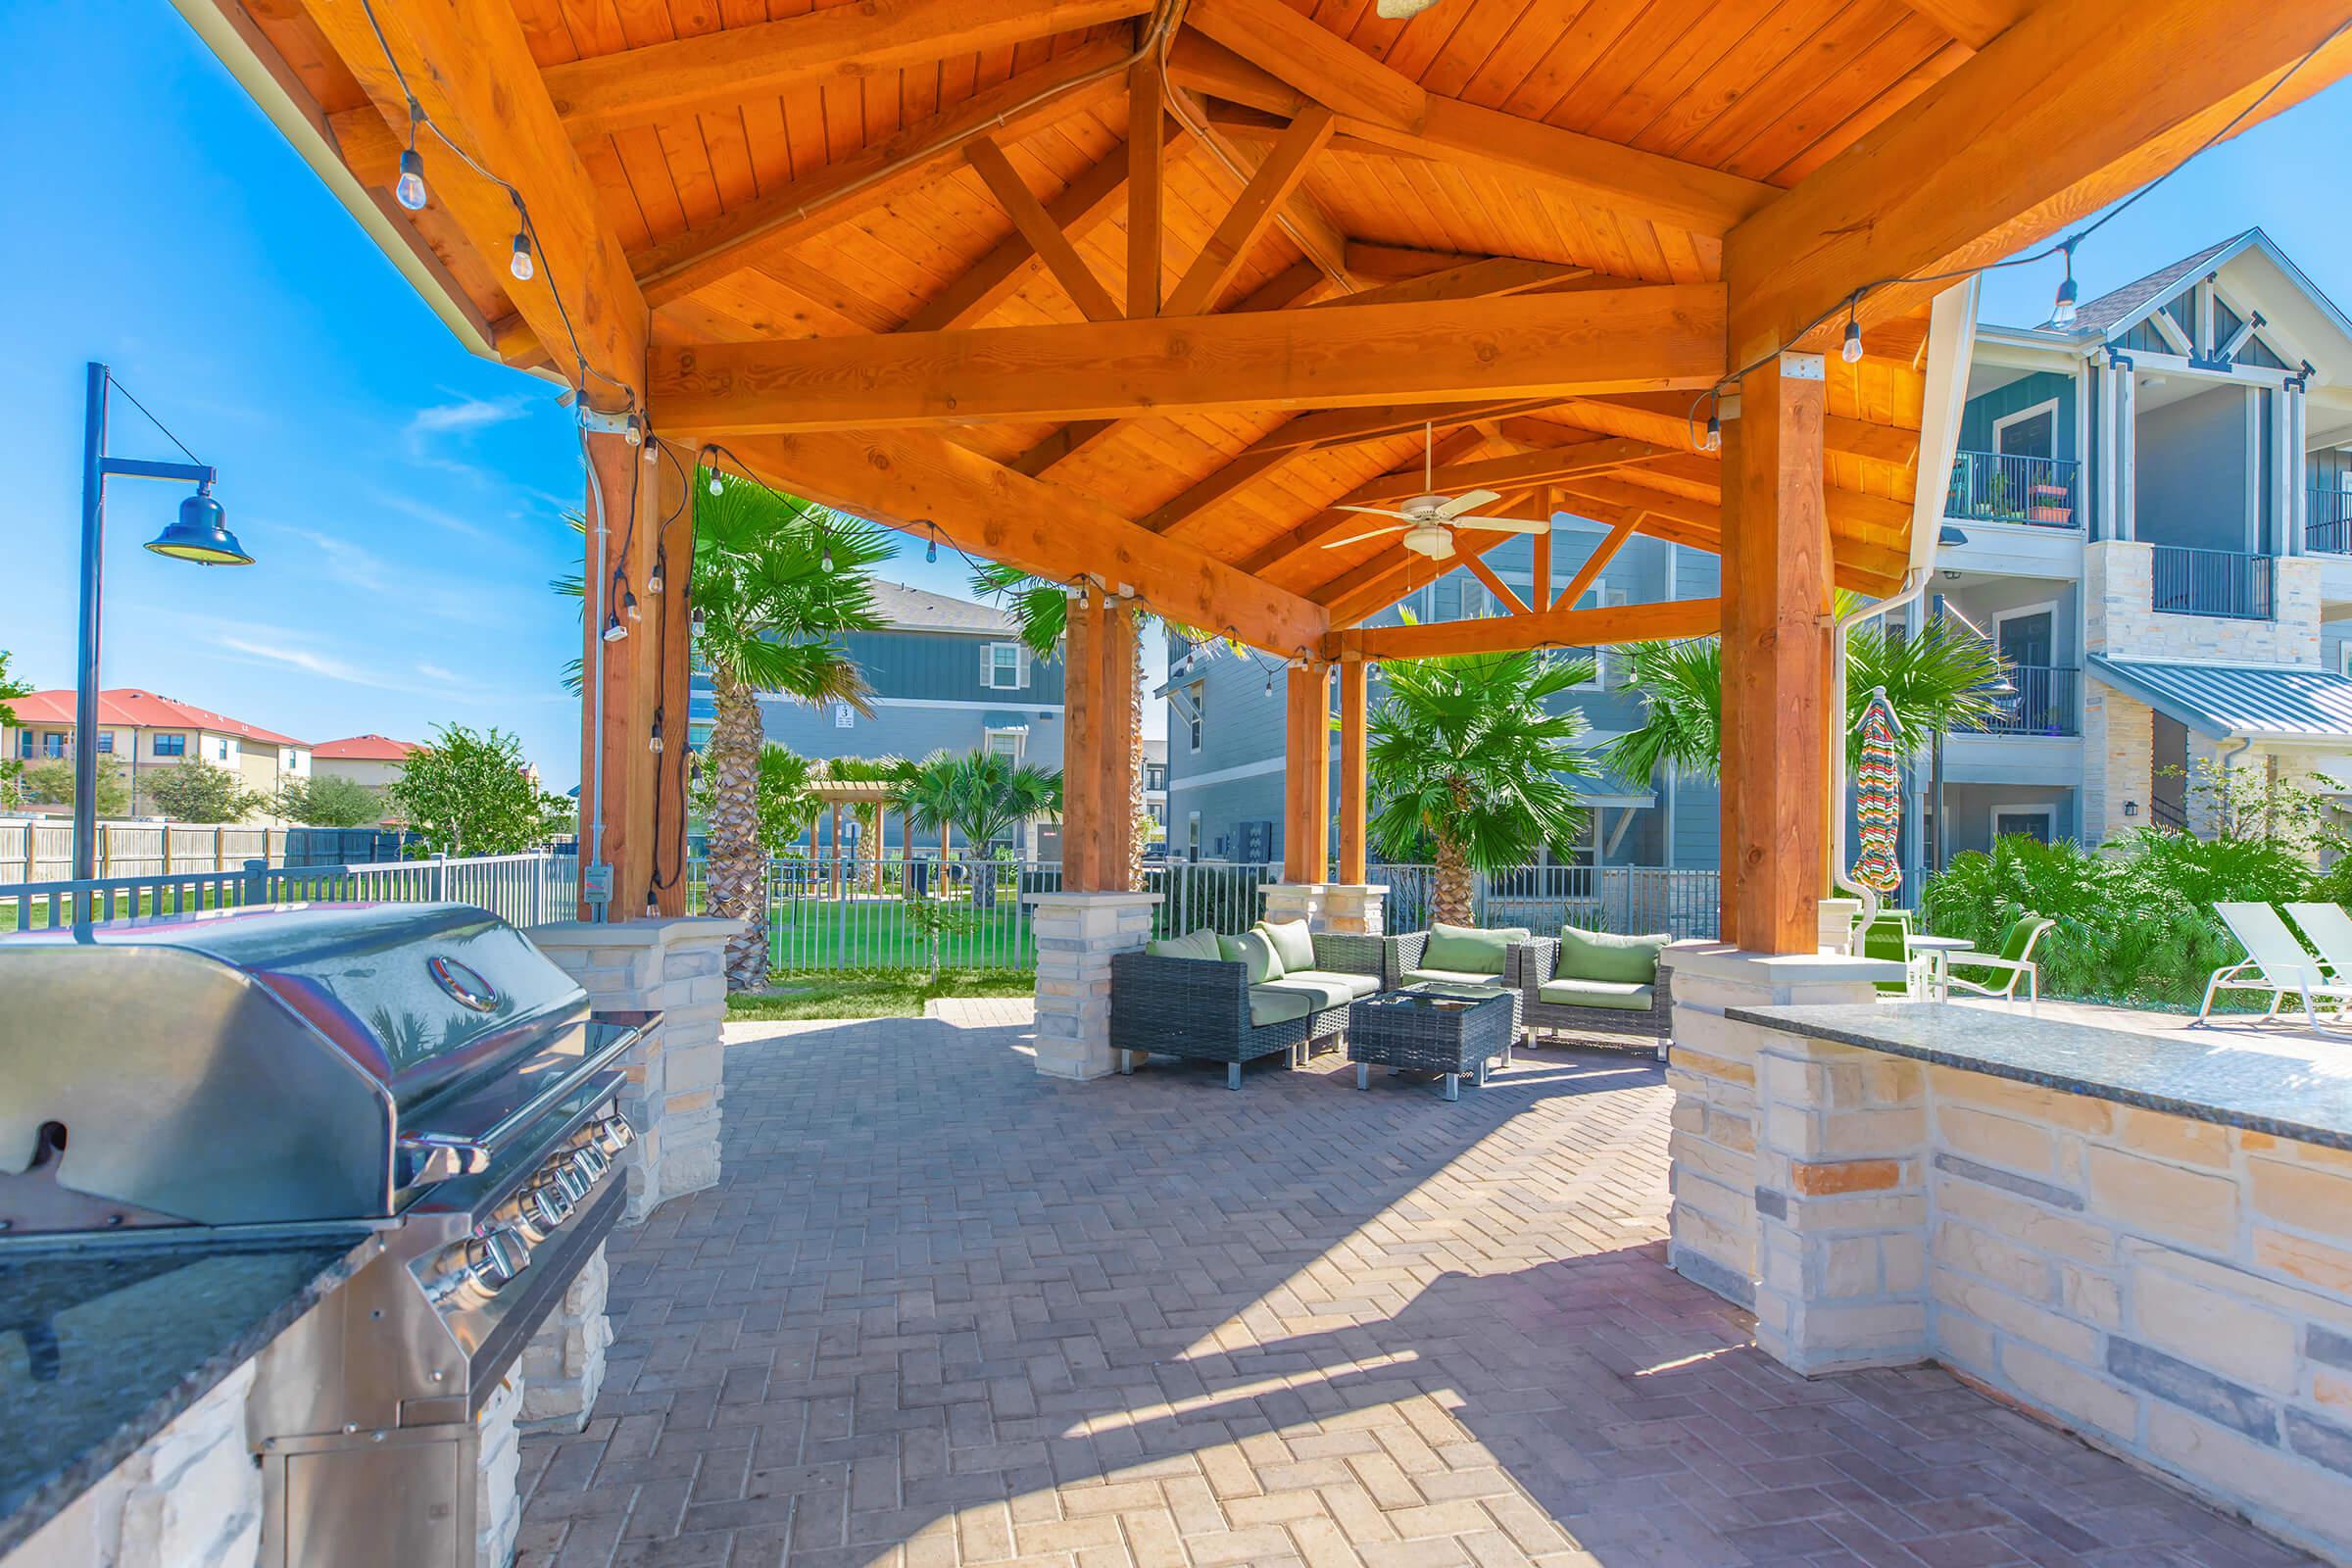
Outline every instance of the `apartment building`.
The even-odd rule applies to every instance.
[[[310,776],[313,748],[291,737],[141,689],[118,688],[99,693],[97,748],[101,758],[117,760],[135,791],[140,778],[154,768],[198,760],[237,772],[249,788],[270,796],[285,780]],[[36,692],[12,702],[18,723],[0,731],[0,748],[26,765],[73,758],[77,697],[72,688]]]
[[[401,778],[411,755],[424,749],[421,745],[370,733],[318,743],[312,748],[312,766],[315,776],[344,778],[368,787],[382,789]]]
[[[2259,228],[2205,249],[2082,305],[2071,324],[1979,328],[1945,516],[1967,542],[1946,547],[1924,615],[1951,610],[2000,646],[2017,691],[1995,717],[1913,767],[1911,865],[2015,833],[2096,844],[2146,822],[2197,825],[2182,776],[2198,759],[2339,781],[2352,787],[2352,323]],[[1934,843],[1939,781],[1945,842]]]

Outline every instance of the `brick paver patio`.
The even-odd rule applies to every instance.
[[[526,1443],[522,1564],[739,1568],[1306,1565],[1418,1568],[1523,1563],[1631,1565],[2265,1565],[2308,1560],[1931,1369],[1803,1381],[1754,1351],[1742,1315],[1663,1266],[1667,1093],[1654,1063],[1589,1053],[1542,1052],[1450,1106],[1417,1081],[1382,1078],[1360,1095],[1345,1066],[1253,1069],[1235,1095],[1216,1069],[1170,1066],[1087,1086],[1041,1082],[1021,1046],[1026,1004],[989,1004],[929,1019],[790,1029],[729,1052],[725,1181],[614,1239],[611,1374],[586,1433]]]

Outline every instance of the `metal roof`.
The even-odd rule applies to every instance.
[[[2095,675],[2187,726],[2209,735],[2272,741],[2352,741],[2352,680],[2315,666],[2249,665],[2211,662],[2181,663],[2091,656],[2089,663]]]

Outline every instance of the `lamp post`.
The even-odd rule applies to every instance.
[[[210,494],[218,470],[196,462],[176,463],[108,457],[105,450],[110,373],[107,366],[94,362],[87,365],[77,654],[73,874],[77,882],[94,878],[96,866],[97,741],[100,667],[105,482],[111,476],[195,483],[197,492],[183,500],[176,519],[144,547],[157,554],[209,565],[253,564],[225,523],[224,508]]]

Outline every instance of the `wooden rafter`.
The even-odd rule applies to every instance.
[[[993,137],[982,135],[971,140],[964,149],[967,159],[1014,224],[1016,230],[1077,307],[1091,320],[1101,321],[1121,318],[1122,310],[1096,276],[1055,219],[1035,196]]]
[[[1690,284],[1524,297],[1506,314],[1462,301],[916,334],[664,350],[656,353],[654,380],[686,428],[713,432],[1036,419],[1094,419],[1237,406],[1330,407],[1705,385],[1722,374],[1722,290]]]
[[[1335,658],[1353,653],[1367,660],[1405,659],[1509,651],[1544,644],[1575,648],[1708,636],[1720,631],[1722,608],[1719,599],[1670,601],[1581,609],[1564,608],[1524,615],[1428,622],[1410,626],[1353,627],[1332,633],[1324,645]]]
[[[1774,187],[1433,93],[1277,0],[1195,0],[1170,58],[1170,69],[1180,83],[1287,117],[1311,100],[1337,111],[1339,133],[1407,154],[1457,163],[1562,194],[1582,205],[1595,205],[1702,233],[1719,234],[1765,206],[1775,195]]]
[[[544,74],[550,95],[574,140],[706,112],[727,111],[753,98],[833,83],[855,86],[878,74],[961,53],[993,50],[1121,20],[1150,10],[1150,0],[862,0],[855,6],[831,7],[781,20],[753,23],[548,67]]]
[[[1720,553],[1722,538],[1721,503],[1644,487],[1620,478],[1595,476],[1565,481],[1559,486],[1573,508],[1596,520],[1614,521],[1628,509],[1649,514],[1636,531],[1652,532],[1651,519],[1682,525],[1676,541]],[[1841,585],[1882,594],[1899,583],[1909,562],[1906,550],[1835,533]]]
[[[1532,612],[1528,604],[1487,564],[1482,555],[1473,554],[1463,557],[1462,564],[1503,607],[1511,616],[1525,616]]]
[[[794,245],[904,191],[928,183],[961,162],[963,144],[983,133],[1013,142],[1118,91],[1117,67],[1128,57],[1120,44],[1100,42],[1082,46],[1006,79],[941,114],[913,124],[738,208],[660,242],[631,259],[647,299],[655,307],[687,296],[710,281],[792,249]]]
[[[1461,565],[1466,557],[1484,555],[1518,535],[1504,532],[1458,530],[1454,534],[1455,554],[1443,562],[1433,561],[1397,545],[1312,591],[1309,598],[1324,606],[1333,627],[1351,625],[1380,612],[1416,588]],[[1506,497],[1504,506],[1516,507],[1526,499],[1522,496]]]
[[[1632,535],[1640,519],[1640,512],[1628,508],[1626,514],[1617,520],[1552,603],[1551,609],[1573,610],[1585,592],[1590,589]]]
[[[1166,315],[1183,317],[1209,313],[1265,230],[1304,177],[1311,160],[1331,138],[1334,118],[1329,110],[1315,109],[1300,115],[1280,137],[1165,302]]]
[[[1165,141],[1163,133],[1165,86],[1160,62],[1154,57],[1136,62],[1128,71],[1128,105],[1127,316],[1148,318],[1158,315],[1163,295]]]
[[[2029,0],[1903,0],[1909,9],[1936,24],[1972,49],[1982,49],[2007,27],[2015,24],[2028,8]]]

